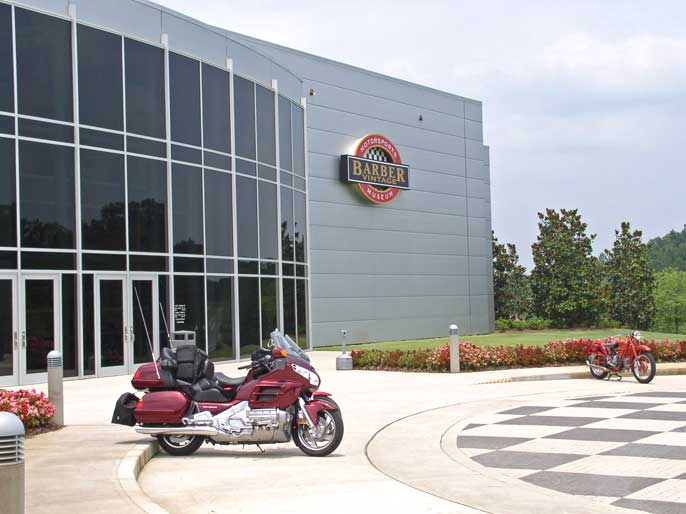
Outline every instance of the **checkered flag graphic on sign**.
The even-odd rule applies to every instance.
[[[391,162],[390,155],[383,149],[379,147],[371,147],[365,154],[365,158],[381,162]]]

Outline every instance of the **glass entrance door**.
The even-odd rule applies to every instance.
[[[127,323],[128,315],[126,304],[126,283],[125,278],[100,276],[96,276],[94,284],[96,350],[97,376],[108,376],[119,375],[128,373],[128,338],[129,331]]]
[[[10,386],[18,384],[19,376],[19,335],[17,315],[17,304],[16,277],[9,275],[0,275],[0,386]]]
[[[130,324],[129,329],[132,351],[132,359],[129,365],[129,373],[133,373],[139,364],[147,362],[153,362],[159,355],[159,305],[157,277],[153,275],[135,275],[130,278],[129,285],[129,294]]]
[[[45,275],[21,278],[22,317],[19,355],[20,365],[20,380],[22,384],[33,384],[47,381],[47,354],[54,349],[60,349],[60,324],[61,318],[59,310],[59,281],[57,276]]]

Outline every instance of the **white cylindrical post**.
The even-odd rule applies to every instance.
[[[25,508],[24,436],[25,432],[23,424],[17,416],[8,412],[0,412],[0,500],[2,504],[4,514],[24,514]]]
[[[47,357],[48,383],[48,397],[55,409],[55,412],[51,422],[61,426],[64,426],[64,409],[63,386],[63,367],[62,354],[57,351],[51,351]]]
[[[336,359],[336,370],[349,370],[353,369],[353,365],[352,358],[346,351],[346,344],[347,330],[341,330],[342,342],[342,351],[340,355]]]
[[[457,324],[452,324],[449,328],[449,335],[450,343],[449,341],[450,351],[450,373],[456,373],[460,372],[459,351],[459,330]]]

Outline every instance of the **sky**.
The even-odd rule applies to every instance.
[[[615,230],[624,219],[643,231],[646,240],[683,227],[686,222],[686,181],[684,177],[686,144],[686,2],[678,0],[520,0],[422,1],[394,0],[319,2],[295,0],[157,0],[161,4],[205,22],[240,33],[482,101],[484,114],[484,143],[490,146],[493,229],[501,242],[515,242],[523,265],[532,268],[531,245],[538,233],[536,213],[548,208],[578,208],[591,234],[597,234],[593,250],[598,253],[612,245]]]

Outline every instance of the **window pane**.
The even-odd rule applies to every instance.
[[[16,24],[17,56],[18,104],[20,113],[30,115],[67,121],[73,121],[73,102],[71,56],[71,25],[68,21],[18,8],[15,11]]]
[[[227,256],[233,256],[232,213],[232,188],[231,175],[224,173],[205,169],[205,199],[206,243],[208,255]]]
[[[71,377],[78,376],[77,326],[77,313],[78,309],[76,291],[76,285],[77,275],[73,274],[63,274],[62,279],[62,348],[64,375],[66,377]]]
[[[126,109],[127,131],[158,138],[165,138],[165,129],[164,54],[162,49],[133,40],[125,39],[126,63],[125,67],[126,79]]]
[[[279,149],[280,167],[287,170],[292,170],[292,157],[291,134],[291,102],[285,98],[280,96],[279,99]]]
[[[256,180],[240,176],[236,178],[237,186],[237,199],[238,257],[245,257],[258,258],[258,235],[257,212],[257,201]]]
[[[13,46],[12,35],[11,12],[11,6],[4,4],[0,4],[0,110],[14,112],[13,71]]]
[[[296,191],[294,193],[294,207],[295,223],[294,227],[295,231],[295,245],[296,261],[301,262],[306,262],[307,249],[306,244],[307,240],[306,235],[306,195],[300,192]]]
[[[283,284],[283,291],[284,327],[284,332],[295,339],[297,337],[296,330],[296,308],[295,285],[295,279],[288,279],[284,278],[282,282]]]
[[[93,275],[89,274],[82,275],[83,287],[83,294],[82,298],[83,310],[83,361],[84,375],[95,375],[95,339],[94,316],[94,296]]]
[[[125,217],[124,208],[125,200],[124,177],[124,159],[123,155],[86,150],[81,150],[81,205],[83,248],[94,250],[125,250]]]
[[[255,122],[254,83],[240,77],[236,76],[234,81],[235,87],[234,99],[235,109],[235,126],[236,154],[251,159],[256,159]]]
[[[259,278],[255,277],[239,277],[239,284],[240,342],[240,358],[248,357],[259,347],[260,341],[260,308],[259,285]]]
[[[308,324],[307,323],[307,281],[303,280],[296,280],[297,288],[297,342],[300,347],[307,350],[309,344],[307,337]]]
[[[17,242],[16,233],[16,188],[15,147],[14,140],[6,139],[0,139],[0,155],[4,157],[0,159],[0,246],[16,246]]]
[[[167,196],[166,171],[166,162],[133,157],[128,157],[127,161],[129,224],[129,246],[131,251],[160,252],[167,252],[167,211],[166,200]]]
[[[201,145],[200,114],[200,85],[199,62],[195,60],[171,52],[169,57],[170,67],[170,109],[171,139],[180,142],[197,146]]]
[[[85,146],[89,146],[124,151],[124,135],[82,128],[80,130],[80,143],[81,147]]]
[[[266,88],[258,85],[256,88],[257,112],[257,126],[258,160],[265,163],[275,165],[276,161],[275,136],[276,138],[275,125],[275,116],[274,93]]]
[[[196,332],[196,345],[200,348],[206,350],[205,337],[204,283],[204,276],[174,276],[175,319],[175,330],[188,330]]]
[[[173,205],[174,252],[181,253],[202,254],[203,250],[202,169],[186,165],[174,164],[172,172],[173,188]]]
[[[24,141],[20,141],[20,165],[21,217],[22,245],[26,247],[61,248],[75,248],[74,232],[75,228],[74,173],[74,148]]]
[[[214,359],[233,359],[235,355],[233,343],[232,308],[232,279],[225,277],[207,277],[208,352],[210,357]]]
[[[169,333],[169,322],[170,318],[168,290],[169,280],[169,276],[165,275],[158,275],[158,293],[160,322],[159,323],[159,335],[160,347],[168,347],[170,334]]]
[[[263,343],[267,343],[271,332],[278,328],[278,311],[276,278],[261,278],[261,311],[262,333],[262,339]]]
[[[121,54],[122,50],[121,37],[86,26],[78,25],[78,61],[79,83],[79,118],[81,124],[103,127],[116,130],[123,130],[123,110],[122,59]]]
[[[293,171],[297,174],[303,177],[305,176],[305,163],[304,140],[304,113],[303,109],[293,104],[292,115],[293,159]]]
[[[294,228],[293,203],[293,190],[286,188],[281,188],[281,227],[282,249],[282,259],[286,261],[294,261],[294,251],[293,247],[295,235]]]
[[[259,181],[259,216],[260,258],[265,259],[278,259],[277,206],[277,200],[276,195],[277,189],[276,185],[268,182]]]
[[[204,139],[203,146],[215,150],[230,153],[230,115],[229,111],[230,89],[228,72],[203,63],[202,76],[203,102],[203,131]]]

